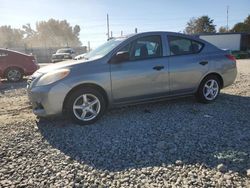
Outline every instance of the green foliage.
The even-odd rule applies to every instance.
[[[210,18],[207,16],[201,16],[201,17],[189,19],[191,20],[188,22],[184,32],[188,34],[192,34],[207,33],[216,33],[215,26],[213,23],[214,20]]]
[[[234,26],[231,31],[232,32],[249,32],[250,34],[250,15],[248,15],[248,17],[243,21],[245,22],[240,22],[234,25]]]
[[[224,33],[228,32],[226,27],[222,26],[221,26],[218,31],[220,33]]]

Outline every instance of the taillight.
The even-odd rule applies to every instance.
[[[236,58],[232,55],[231,54],[227,54],[226,57],[231,60],[235,62],[236,62]]]

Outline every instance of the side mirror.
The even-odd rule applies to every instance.
[[[114,63],[120,63],[126,61],[130,60],[129,59],[129,52],[127,51],[121,51],[117,52],[115,56],[113,58],[111,62]]]

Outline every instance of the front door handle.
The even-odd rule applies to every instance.
[[[203,61],[198,64],[205,66],[204,65],[208,64],[208,61]]]
[[[164,69],[164,66],[162,66],[158,65],[158,66],[153,67],[154,70],[159,71],[162,69]]]

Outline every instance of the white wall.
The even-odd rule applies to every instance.
[[[236,50],[240,50],[240,45],[241,35],[239,34],[227,34],[223,35],[206,35],[200,36],[200,38],[206,41],[207,41],[221,49]]]

